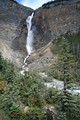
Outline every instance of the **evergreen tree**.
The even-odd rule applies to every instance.
[[[60,56],[58,62],[58,66],[63,76],[64,84],[64,89],[63,94],[61,98],[62,105],[61,107],[61,111],[62,111],[60,115],[60,120],[79,120],[80,118],[80,101],[77,105],[78,100],[79,100],[80,100],[80,98],[77,100],[76,98],[78,97],[72,95],[67,92],[68,82],[69,84],[69,82],[72,75],[74,79],[74,75],[73,75],[76,69],[77,63],[76,59],[72,53],[71,55],[70,49],[70,45],[68,41],[68,40],[63,37],[62,38],[60,44],[61,49],[60,54]]]
[[[57,65],[58,70],[61,72],[64,83],[64,90],[66,93],[66,89],[67,87],[69,82],[73,82],[71,80],[75,81],[73,80],[76,79],[74,75],[76,68],[78,65],[77,61],[75,57],[70,51],[70,45],[68,41],[68,40],[63,37],[62,38],[60,42],[60,46],[61,50],[60,49],[60,54]]]
[[[61,45],[62,51],[61,49],[61,54],[59,60],[60,64],[59,64],[63,73],[64,87],[64,91],[66,91],[67,82],[68,76],[68,66],[69,62],[68,64],[69,56],[69,44],[63,36],[62,39],[61,43],[62,41]]]

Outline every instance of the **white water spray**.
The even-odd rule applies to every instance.
[[[30,56],[33,51],[33,39],[34,41],[33,35],[32,24],[32,20],[34,13],[34,12],[30,15],[32,16],[28,16],[28,18],[26,20],[28,32],[27,37],[26,43],[26,47],[28,54],[26,58],[25,57],[24,61],[25,66],[27,64],[26,61],[29,56]]]

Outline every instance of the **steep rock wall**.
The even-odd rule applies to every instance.
[[[40,9],[36,10],[34,18],[34,22],[33,23],[36,27],[35,38],[35,43],[39,43],[34,47],[38,48],[43,46],[49,42],[49,41],[54,40],[54,39],[59,37],[59,36],[64,34],[67,33],[71,33],[75,32],[80,31],[80,1],[78,0],[66,0],[63,2],[50,2],[46,4],[43,5]]]
[[[31,9],[18,4],[18,3],[11,0],[0,0],[0,52],[2,52],[3,56],[4,57],[5,57],[11,60],[15,63],[19,65],[21,65],[22,62],[24,58],[24,55],[26,51],[25,45],[26,43],[27,30],[26,23],[26,18],[31,14],[33,10]]]

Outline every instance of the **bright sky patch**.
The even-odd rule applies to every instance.
[[[47,3],[49,1],[54,1],[52,0],[16,0],[16,1],[25,6],[35,9],[39,8],[39,7],[43,5],[41,4]]]

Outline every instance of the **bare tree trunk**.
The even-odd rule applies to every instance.
[[[65,95],[67,91],[66,90],[67,86],[67,82],[66,73],[66,69],[64,65],[64,91]]]

